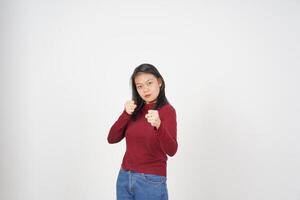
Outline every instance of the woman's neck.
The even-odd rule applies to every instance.
[[[151,104],[156,103],[156,100],[150,102],[146,102],[146,104]]]

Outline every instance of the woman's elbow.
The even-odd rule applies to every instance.
[[[118,142],[113,138],[109,137],[108,138],[107,136],[107,140],[109,144],[113,144]]]
[[[172,149],[171,149],[167,152],[166,152],[168,156],[173,157],[176,153],[178,148],[178,144],[176,143]]]

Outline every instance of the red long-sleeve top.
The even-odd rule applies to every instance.
[[[126,151],[121,166],[123,169],[130,170],[142,173],[154,174],[164,176],[167,174],[167,155],[172,156],[176,153],[178,145],[177,140],[177,132],[176,111],[169,103],[158,109],[158,111],[161,123],[158,129],[154,128],[147,120],[145,116],[148,112],[148,110],[153,108],[154,103],[149,104],[145,104],[141,111],[139,112],[135,121],[131,120],[131,116],[124,110],[117,120],[110,129],[107,139],[109,143],[119,143],[125,136],[126,140]]]

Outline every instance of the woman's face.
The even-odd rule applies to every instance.
[[[155,102],[159,94],[160,90],[161,83],[161,79],[156,78],[155,76],[149,73],[143,73],[141,72],[136,75],[134,80],[135,82],[136,88],[140,96],[146,103],[150,103]]]

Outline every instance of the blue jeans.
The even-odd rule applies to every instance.
[[[155,175],[151,174],[139,173],[132,171],[128,171],[120,169],[117,180],[117,200],[168,200],[168,194],[166,181],[166,177],[164,176]]]

